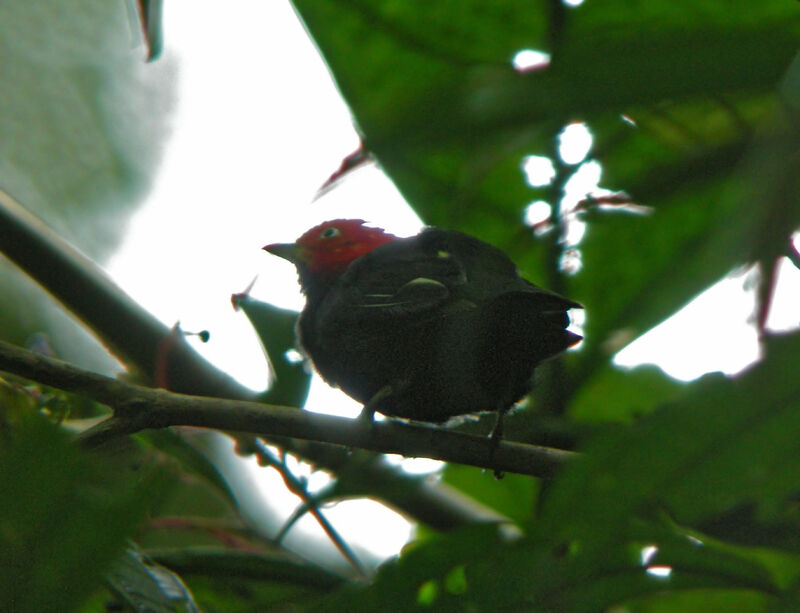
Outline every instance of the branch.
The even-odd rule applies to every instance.
[[[786,252],[785,254],[788,259],[793,263],[796,268],[800,269],[800,253],[794,243],[791,236],[788,241]]]
[[[59,236],[6,193],[0,190],[0,251],[45,289],[90,328],[111,351],[127,366],[135,366],[139,374],[151,380],[157,378],[174,390],[195,394],[244,398],[252,398],[254,394],[206,361],[177,335],[137,303],[120,288],[92,261]]]
[[[130,384],[87,371],[61,361],[36,354],[0,341],[0,369],[56,388],[86,396],[111,407],[115,415],[81,434],[80,439],[89,448],[119,437],[146,429],[182,425],[251,433],[268,437],[287,437],[317,441],[387,453],[395,453],[410,457],[424,457],[485,468],[495,471],[520,473],[540,477],[550,477],[574,454],[563,450],[503,441],[494,446],[488,438],[453,432],[440,428],[389,421],[368,423],[340,417],[311,413],[288,407],[260,404],[255,402],[184,395]]]
[[[243,399],[252,398],[253,394],[205,360],[112,282],[98,266],[61,238],[0,189],[0,250],[80,319],[120,358],[141,376],[157,378],[169,389],[192,394]],[[414,479],[383,462],[376,461],[361,467],[366,479],[375,485],[376,495],[400,511],[437,530],[447,530],[478,521],[485,521],[491,512],[443,483]],[[346,448],[318,442],[285,438],[279,445],[317,466],[336,473],[347,469],[353,459]],[[129,429],[125,422],[112,421],[104,426],[108,437],[124,435]],[[230,435],[242,444],[245,435]]]
[[[316,520],[336,548],[348,562],[362,579],[368,579],[369,575],[364,568],[351,548],[321,511],[318,504],[308,491],[304,482],[293,474],[286,465],[286,453],[284,452],[281,460],[277,459],[261,441],[257,448],[258,458],[277,470],[281,476],[287,489],[301,499],[300,512],[296,511],[284,525],[275,538],[275,543],[280,544],[288,531],[305,512],[310,513]]]

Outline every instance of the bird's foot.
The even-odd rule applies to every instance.
[[[358,417],[359,422],[374,423],[374,415],[381,402],[392,394],[393,389],[391,385],[386,385],[373,395],[367,403],[365,403]]]

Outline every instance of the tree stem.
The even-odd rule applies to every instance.
[[[413,457],[423,457],[481,467],[492,471],[511,472],[549,478],[575,453],[562,450],[504,441],[495,446],[488,438],[448,431],[442,428],[391,421],[365,423],[359,420],[305,412],[295,408],[262,404],[256,402],[185,395],[130,384],[80,369],[73,365],[0,342],[0,370],[84,396],[110,406],[114,412],[113,416],[82,433],[79,438],[86,447],[94,447],[121,436],[147,429],[175,426],[195,426],[274,437],[290,437]]]

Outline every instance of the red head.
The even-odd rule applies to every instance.
[[[325,222],[307,231],[294,244],[271,244],[264,247],[267,251],[294,263],[300,270],[304,269],[314,276],[323,277],[335,276],[344,271],[351,262],[381,245],[398,238],[394,235],[386,233],[383,229],[365,226],[365,220],[339,219]]]

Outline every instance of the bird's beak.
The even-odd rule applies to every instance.
[[[264,245],[263,250],[296,264],[305,262],[307,259],[307,250],[293,243],[284,244],[279,243]]]

